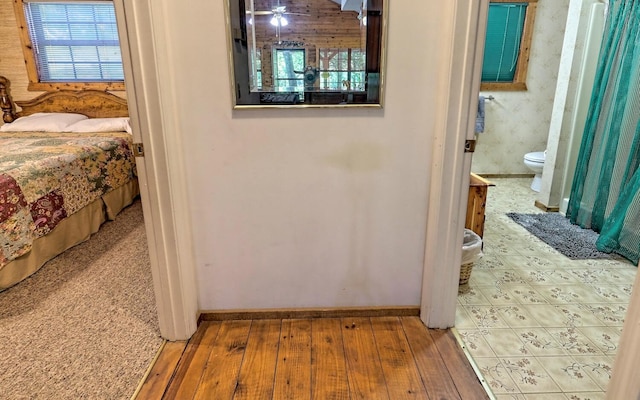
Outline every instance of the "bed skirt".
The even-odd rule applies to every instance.
[[[121,210],[132,203],[139,193],[138,179],[133,179],[126,184],[102,196],[62,221],[47,235],[34,240],[31,251],[12,261],[0,270],[0,291],[8,288],[25,279],[37,271],[48,261],[70,248],[89,239],[91,235],[97,232],[102,224],[107,220],[113,220]]]

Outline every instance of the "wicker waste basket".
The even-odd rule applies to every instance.
[[[482,257],[482,241],[481,237],[470,229],[465,229],[463,243],[462,251],[461,268],[459,282],[460,285],[464,285],[468,283],[472,270],[475,261]]]

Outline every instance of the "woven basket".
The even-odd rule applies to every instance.
[[[462,264],[461,267],[459,282],[460,286],[468,283],[472,270],[474,263],[472,262],[473,263]]]

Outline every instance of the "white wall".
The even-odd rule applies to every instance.
[[[560,206],[561,212],[566,212],[566,205],[561,199],[569,197],[576,163],[588,111],[605,21],[604,12],[605,6],[602,0],[571,0],[567,21],[554,102],[547,142],[548,153],[542,178],[541,190],[537,197],[538,201],[548,206]]]
[[[547,142],[558,73],[569,0],[538,1],[527,79],[528,91],[504,92],[482,92],[482,94],[495,96],[495,100],[487,102],[485,132],[479,135],[471,171],[481,174],[528,174],[532,172],[523,164],[523,157],[527,152],[544,150]]]
[[[154,0],[154,28],[166,34],[158,35],[159,75],[166,78],[165,94],[173,92],[174,98],[164,103],[165,112],[175,117],[175,134],[182,138],[187,161],[185,179],[190,189],[201,309],[402,305],[419,305],[426,221],[426,203],[435,116],[442,112],[447,84],[440,79],[450,68],[445,56],[450,49],[447,32],[454,6],[440,2],[391,2],[386,97],[384,110],[346,109],[277,110],[231,110],[223,2]]]

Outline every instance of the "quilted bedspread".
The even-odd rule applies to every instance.
[[[62,220],[108,192],[130,181],[135,175],[135,161],[131,148],[131,135],[122,132],[110,133],[57,133],[35,132],[0,132],[0,268],[12,260],[30,251],[33,240],[47,234]]]

